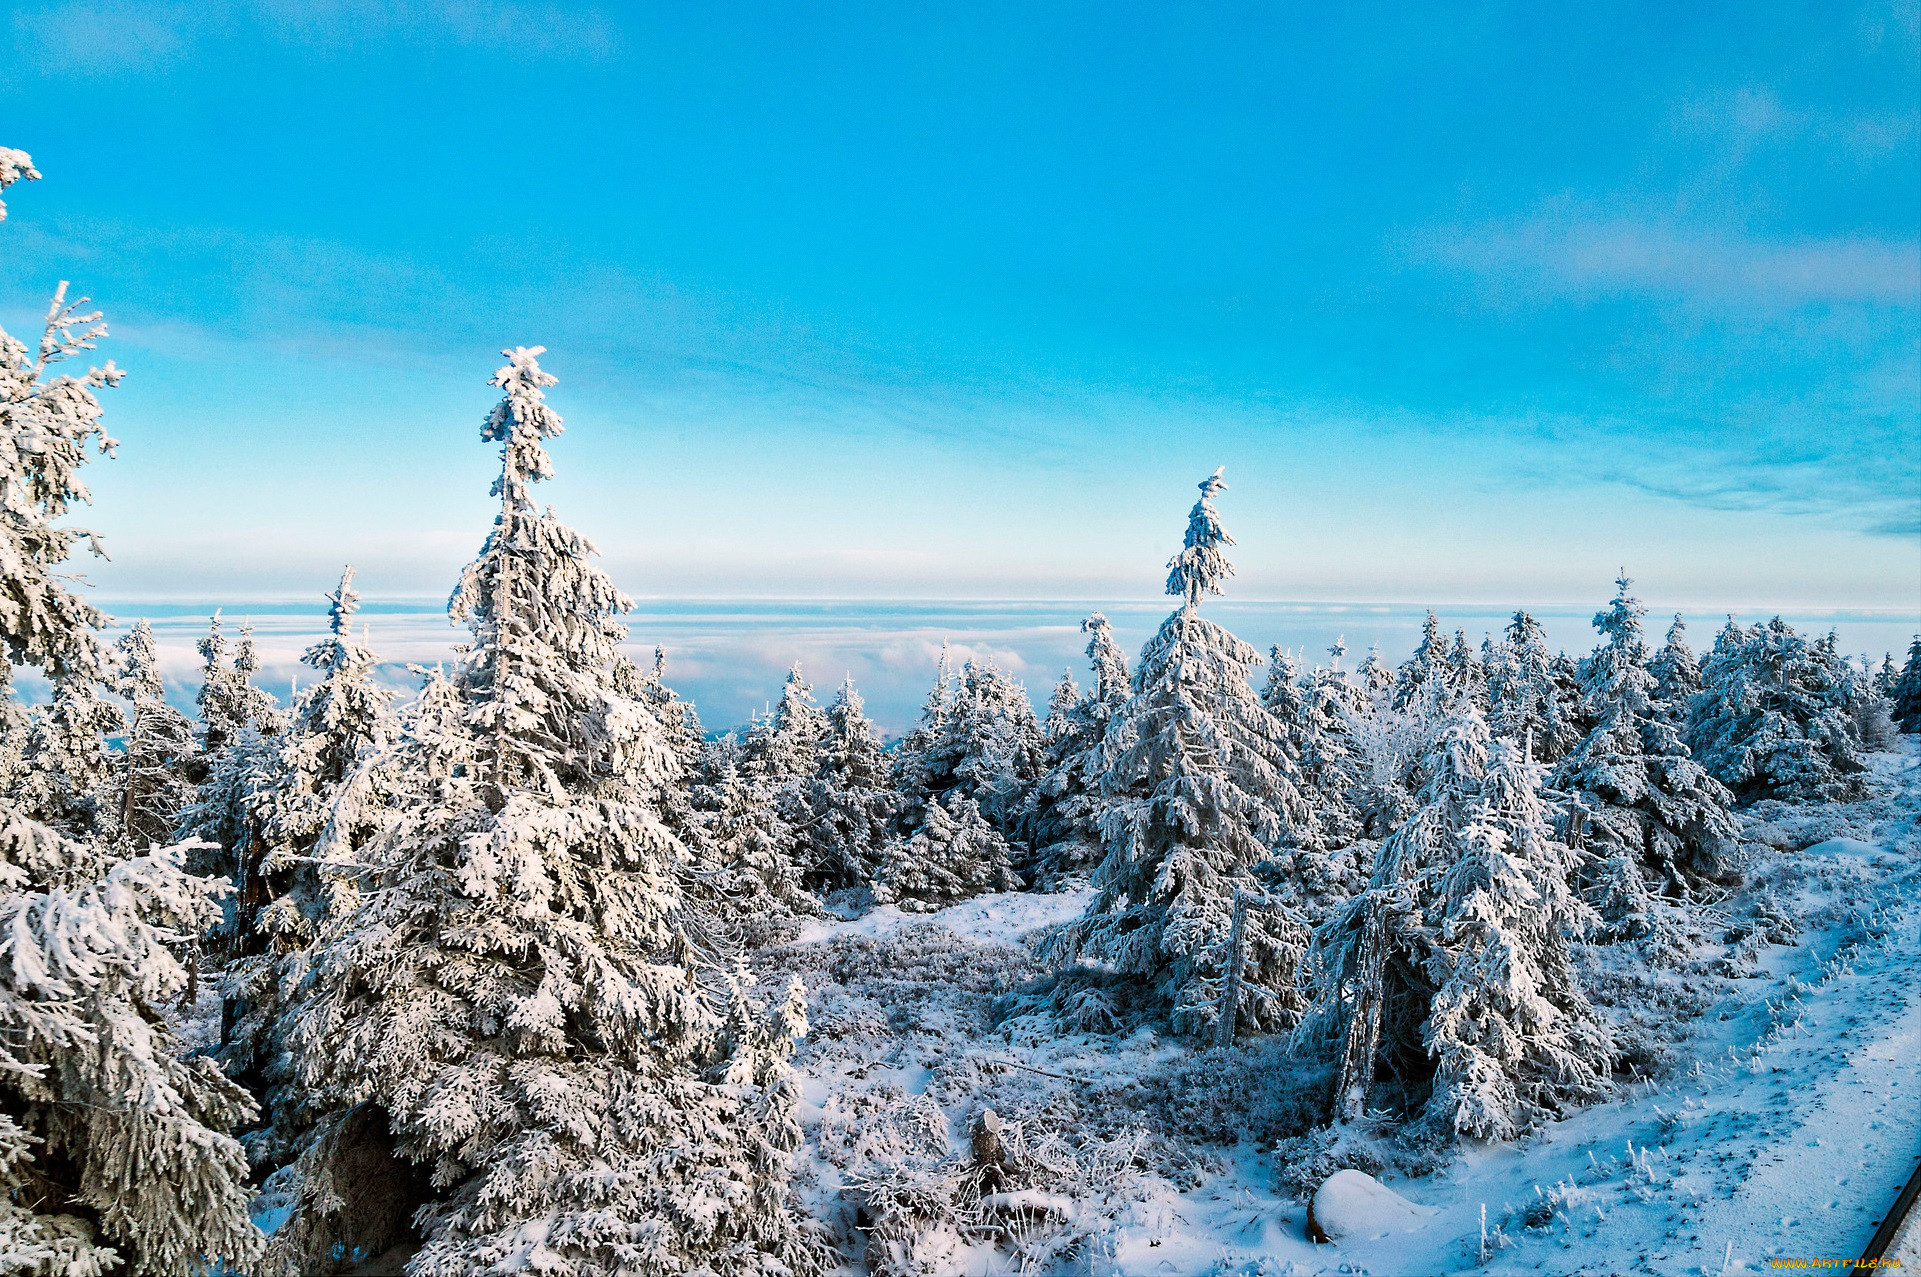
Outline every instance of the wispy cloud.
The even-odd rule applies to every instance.
[[[603,10],[493,0],[209,0],[189,5],[139,0],[65,0],[59,3],[24,6],[13,13],[10,76],[102,76],[163,70],[202,54],[219,41],[263,39],[284,45],[325,49],[348,48],[387,42],[454,46],[531,56],[597,59],[614,55],[621,46],[620,26]]]
[[[1725,228],[1551,211],[1515,220],[1432,228],[1407,236],[1400,247],[1413,262],[1470,272],[1496,289],[1579,297],[1632,296],[1783,307],[1822,302],[1869,302],[1921,306],[1921,241],[1870,236],[1764,238]]]
[[[1921,130],[1921,110],[1886,111],[1846,110],[1788,104],[1771,86],[1752,86],[1682,102],[1673,111],[1677,132],[1704,138],[1726,148],[1731,159],[1741,162],[1765,148],[1799,144],[1811,145],[1862,163],[1875,163],[1912,147]]]

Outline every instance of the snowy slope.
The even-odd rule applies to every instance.
[[[1042,969],[1024,942],[1084,907],[1088,895],[993,895],[920,918],[886,910],[813,927],[776,958],[815,988],[814,1035],[800,1053],[810,1143],[809,1203],[852,1250],[873,1221],[877,1167],[922,1189],[954,1173],[983,1107],[1016,1118],[1081,1159],[1059,1179],[1071,1209],[1013,1227],[989,1217],[920,1223],[942,1244],[876,1261],[882,1271],[1209,1274],[1492,1272],[1711,1274],[1767,1271],[1771,1258],[1856,1256],[1921,1153],[1921,996],[1913,979],[1921,926],[1921,750],[1903,754],[1877,758],[1878,796],[1848,807],[1796,808],[1765,804],[1745,816],[1747,886],[1719,905],[1730,931],[1665,992],[1677,1042],[1661,1073],[1520,1143],[1467,1149],[1430,1175],[1380,1174],[1395,1192],[1434,1211],[1416,1230],[1315,1245],[1304,1237],[1305,1207],[1278,1184],[1272,1149],[1244,1140],[1234,1092],[1256,1093],[1285,1065],[1278,1053],[1192,1053],[1143,1031],[1125,1039],[1037,1035],[1011,999]],[[1798,928],[1790,943],[1736,942],[1760,903],[1770,902]],[[1101,1178],[1102,1151],[1132,1139],[1129,1170]]]

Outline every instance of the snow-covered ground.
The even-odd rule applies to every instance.
[[[1802,808],[1765,804],[1744,815],[1746,885],[1715,906],[1715,932],[1680,973],[1638,975],[1598,965],[1596,998],[1623,1022],[1668,1041],[1647,1078],[1519,1143],[1465,1149],[1422,1175],[1390,1156],[1379,1178],[1426,1213],[1413,1222],[1316,1245],[1305,1236],[1306,1209],[1283,1173],[1302,1156],[1298,1141],[1278,1160],[1269,1132],[1300,1124],[1280,1044],[1195,1052],[1143,1029],[1125,1037],[1057,1036],[1020,1004],[1021,990],[1044,973],[1030,946],[1038,934],[1083,909],[1088,894],[987,896],[928,916],[885,910],[813,925],[771,958],[809,983],[814,1031],[799,1053],[809,1142],[803,1185],[810,1205],[849,1248],[869,1237],[869,1262],[883,1272],[1155,1274],[1531,1272],[1717,1274],[1766,1271],[1774,1258],[1854,1258],[1921,1155],[1921,831],[1921,749],[1906,741],[1904,754],[1878,756],[1876,796],[1854,806]],[[953,1191],[977,1161],[968,1142],[991,1107],[1035,1170],[1020,1192]],[[1364,1145],[1380,1133],[1359,1131],[1342,1137]],[[976,1204],[957,1213],[942,1203],[960,1197]]]

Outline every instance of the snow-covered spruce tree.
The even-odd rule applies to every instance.
[[[1316,820],[1319,844],[1331,848],[1346,847],[1361,835],[1362,819],[1351,795],[1359,780],[1360,766],[1354,755],[1354,722],[1373,710],[1363,691],[1348,680],[1339,663],[1347,648],[1341,638],[1329,647],[1330,665],[1317,669],[1306,690],[1300,712],[1299,764],[1306,795]]]
[[[1089,695],[1110,715],[1126,702],[1129,694],[1130,678],[1124,653],[1114,637],[1111,624],[1101,612],[1093,612],[1081,624],[1082,632],[1090,636],[1085,650],[1095,679]]]
[[[696,707],[683,699],[666,682],[666,650],[656,644],[652,665],[643,672],[638,665],[629,665],[638,697],[651,708],[683,774],[691,774],[699,768],[707,746],[705,735]]]
[[[1086,649],[1094,679],[1088,693],[1063,696],[1061,690],[1074,687],[1067,673],[1049,711],[1043,747],[1042,776],[1032,789],[1022,835],[1034,850],[1029,868],[1033,886],[1047,891],[1087,877],[1101,858],[1101,783],[1106,769],[1105,742],[1108,724],[1128,698],[1128,674],[1124,655],[1114,639],[1110,622],[1098,611],[1082,621],[1082,631],[1090,636]]]
[[[1052,937],[1048,952],[1060,963],[1088,959],[1146,983],[1170,1008],[1178,1030],[1205,1033],[1216,1025],[1229,959],[1229,935],[1237,892],[1261,896],[1254,869],[1278,843],[1313,824],[1283,750],[1283,728],[1252,691],[1247,674],[1261,660],[1253,648],[1199,613],[1204,597],[1219,593],[1232,568],[1224,552],[1231,542],[1212,500],[1225,487],[1219,470],[1201,483],[1181,552],[1171,561],[1167,590],[1182,602],[1140,654],[1129,699],[1109,725],[1102,825],[1105,855],[1093,879],[1099,894],[1082,917]],[[1301,1012],[1298,969],[1306,937],[1304,924],[1286,907],[1247,910],[1237,1023],[1255,1031],[1285,1027]]]
[[[1455,694],[1468,696],[1485,709],[1487,702],[1486,673],[1474,650],[1469,644],[1464,629],[1457,628],[1448,650],[1446,669],[1449,688]]]
[[[188,1276],[216,1262],[245,1266],[257,1252],[260,1237],[247,1218],[246,1158],[224,1131],[251,1114],[247,1097],[207,1059],[181,1060],[178,1041],[157,1008],[176,999],[187,980],[174,946],[215,919],[224,885],[187,875],[178,845],[119,861],[103,843],[72,839],[24,814],[10,797],[0,797],[0,1056],[0,1266],[23,1277],[116,1273]],[[0,331],[0,627],[7,667],[37,666],[57,684],[64,676],[99,677],[107,664],[97,634],[107,618],[70,589],[62,566],[82,532],[56,522],[88,496],[78,474],[93,448],[111,453],[95,391],[120,379],[111,363],[76,377],[53,372],[54,365],[92,347],[105,328],[66,300],[64,283],[57,292],[36,350]],[[36,174],[23,152],[0,149],[0,187]]]
[[[1702,671],[1703,687],[1690,704],[1689,739],[1702,763],[1743,802],[1769,798],[1803,802],[1856,800],[1864,793],[1862,747],[1853,711],[1853,674],[1839,654],[1825,643],[1810,643],[1779,618],[1744,629],[1730,624],[1718,639]]]
[[[122,734],[128,725],[118,705],[107,699],[102,687],[102,675],[71,670],[54,679],[52,700],[31,715],[23,762],[15,797],[22,811],[31,818],[80,839],[110,842],[116,840],[119,813],[113,801],[120,765],[107,739]]]
[[[1462,837],[1476,809],[1487,764],[1488,728],[1473,701],[1463,698],[1449,704],[1445,728],[1420,760],[1417,770],[1419,804],[1380,846],[1367,888],[1318,928],[1313,939],[1317,1021],[1338,1043],[1337,1111],[1344,1121],[1359,1117],[1372,1106],[1413,1114],[1429,1100],[1434,1067],[1424,1033],[1446,966],[1435,910],[1443,875],[1460,859]],[[1387,1095],[1375,1096],[1377,1078],[1385,1074]]]
[[[1627,879],[1641,874],[1655,893],[1675,897],[1691,897],[1706,884],[1729,876],[1736,835],[1728,791],[1696,762],[1675,730],[1661,717],[1653,699],[1654,683],[1641,624],[1646,609],[1630,594],[1631,582],[1622,574],[1613,601],[1593,620],[1604,641],[1581,665],[1581,715],[1594,725],[1580,743],[1555,767],[1552,784],[1570,795],[1569,840],[1594,858],[1589,897],[1610,924],[1622,923],[1619,901],[1636,889]]]
[[[663,824],[684,849],[681,874],[692,931],[698,943],[717,952],[758,949],[783,932],[796,915],[817,913],[817,904],[801,885],[799,864],[794,854],[796,795],[793,782],[778,787],[746,772],[746,747],[734,732],[709,743],[693,704],[682,700],[665,681],[665,651],[657,644],[652,665],[645,669],[618,652],[612,663],[611,682],[615,693],[646,706],[673,761],[648,793]]]
[[[1044,754],[1051,758],[1054,747],[1071,733],[1073,725],[1069,720],[1084,697],[1070,669],[1064,669],[1050,696],[1047,712],[1042,724],[1042,733]]]
[[[1273,719],[1280,760],[1278,769],[1301,795],[1303,817],[1289,830],[1294,845],[1318,848],[1321,844],[1319,824],[1310,818],[1317,815],[1303,776],[1303,751],[1312,681],[1302,673],[1301,663],[1286,649],[1274,644],[1269,650],[1268,673],[1258,699]]]
[[[267,735],[281,726],[273,696],[251,683],[260,666],[252,638],[250,624],[243,624],[240,638],[230,658],[219,610],[210,618],[208,634],[196,644],[203,658],[202,684],[196,698],[200,713],[203,751],[209,760],[238,741],[249,727]]]
[[[203,658],[202,685],[197,696],[201,722],[194,802],[182,812],[179,832],[204,844],[189,860],[190,869],[231,878],[239,892],[246,896],[267,850],[254,811],[260,793],[278,783],[278,737],[285,719],[272,696],[251,682],[259,667],[249,625],[244,625],[230,657],[218,611],[210,620],[208,635],[197,644]],[[229,953],[237,953],[243,940],[236,916],[224,920],[218,941]]]
[[[451,680],[430,681],[401,741],[364,771],[392,778],[392,810],[323,919],[291,1032],[303,1096],[322,1118],[299,1169],[294,1213],[274,1244],[284,1269],[317,1274],[359,1251],[404,1238],[409,1209],[424,1245],[407,1267],[414,1277],[468,1277],[519,1269],[581,1274],[786,1274],[816,1269],[819,1249],[789,1210],[787,1182],[798,1131],[785,1059],[801,1023],[797,994],[771,1019],[746,1002],[741,983],[690,943],[678,873],[684,853],[648,799],[676,762],[650,707],[615,689],[619,614],[632,605],[592,563],[593,545],[531,502],[531,484],[552,475],[543,440],[560,432],[536,349],[515,348],[492,381],[505,393],[482,427],[482,439],[503,445],[496,524],[449,603],[474,638]]]
[[[1448,682],[1448,644],[1441,632],[1437,615],[1430,609],[1424,618],[1422,638],[1409,660],[1401,664],[1396,671],[1392,703],[1395,708],[1405,708],[1420,697],[1424,689],[1432,682]]]
[[[1261,702],[1287,729],[1287,744],[1291,754],[1298,754],[1295,736],[1304,712],[1305,698],[1300,664],[1287,649],[1274,645],[1269,650],[1267,675],[1260,696]]]
[[[789,884],[801,882],[805,871],[806,833],[811,817],[808,808],[808,788],[817,763],[820,744],[828,725],[798,662],[790,668],[780,698],[770,713],[756,717],[745,736],[738,761],[739,781],[748,787],[744,799],[760,809],[751,816],[754,825],[764,825],[769,836],[759,849],[785,863],[767,861],[763,867],[770,876],[764,885],[778,895],[789,895]]]
[[[1894,681],[1889,696],[1892,706],[1892,714],[1899,729],[1905,734],[1921,733],[1921,635],[1917,635],[1912,641],[1899,677]]]
[[[687,853],[682,877],[697,947],[731,951],[760,949],[786,935],[795,918],[819,913],[818,900],[803,886],[799,860],[794,853],[795,825],[775,806],[775,794],[743,770],[744,746],[731,732],[706,749],[691,793],[693,822],[682,824],[673,808],[674,785],[660,785],[663,824],[680,840]],[[703,932],[714,932],[714,939],[702,945],[697,937]]]
[[[260,773],[263,781],[246,796],[248,828],[256,833],[255,853],[240,865],[234,945],[238,958],[225,972],[221,1059],[230,1072],[263,1093],[272,1128],[248,1137],[256,1160],[280,1165],[290,1158],[298,1121],[282,1100],[290,1077],[281,1012],[306,970],[306,951],[326,910],[327,890],[318,868],[321,839],[334,822],[334,841],[351,846],[366,839],[377,819],[340,800],[342,792],[365,757],[392,744],[397,728],[391,693],[374,678],[378,657],[351,632],[358,599],[349,565],[329,601],[329,635],[307,649],[302,658],[320,677],[297,695],[287,728],[271,739],[272,756]]]
[[[1568,887],[1575,853],[1552,838],[1540,792],[1546,768],[1525,759],[1516,744],[1497,740],[1489,746],[1486,771],[1460,837],[1458,857],[1441,877],[1434,905],[1441,978],[1424,1029],[1424,1041],[1437,1066],[1426,1117],[1441,1129],[1483,1139],[1508,1139],[1542,1121],[1605,1095],[1613,1043],[1584,996],[1571,961],[1569,938],[1589,933],[1597,919]]]
[[[890,833],[895,803],[888,762],[872,724],[864,712],[864,704],[849,674],[826,711],[825,729],[817,745],[815,765],[805,795],[808,886],[830,889],[862,885],[870,879]]]
[[[935,683],[916,729],[902,745],[895,762],[894,781],[899,807],[896,838],[883,848],[872,884],[877,900],[933,909],[983,891],[1008,890],[1021,885],[1011,867],[1018,854],[1011,841],[1030,823],[1031,795],[1042,760],[1042,733],[1023,687],[1001,674],[991,661],[968,660],[955,677],[943,646]],[[934,857],[939,863],[923,871],[908,862],[916,854]]]
[[[827,730],[827,718],[814,699],[813,690],[796,661],[784,681],[781,697],[771,713],[757,720],[746,738],[745,765],[747,772],[761,780],[772,790],[796,795],[801,783],[814,771],[819,743]]]
[[[1527,611],[1516,611],[1495,651],[1496,662],[1487,672],[1490,729],[1498,736],[1531,746],[1535,760],[1551,763],[1559,760],[1580,738],[1559,686],[1543,628]]]
[[[1380,657],[1378,645],[1371,645],[1368,654],[1363,657],[1356,670],[1356,684],[1371,708],[1386,708],[1391,700],[1394,682],[1394,674]]]
[[[1387,703],[1376,703],[1350,719],[1349,744],[1355,781],[1348,795],[1360,825],[1361,837],[1374,840],[1386,839],[1420,804],[1420,765],[1452,721],[1455,705],[1443,681],[1427,682],[1417,697],[1398,710]]]
[[[931,699],[914,736],[905,743],[897,767],[903,832],[909,836],[923,827],[929,803],[955,789],[975,801],[984,817],[1006,841],[1019,838],[1030,791],[1039,778],[1043,756],[1041,728],[1023,686],[1000,671],[993,661],[973,658],[950,681],[943,668],[940,682],[950,689],[938,708]]]
[[[142,619],[116,644],[117,674],[116,689],[131,708],[118,786],[117,826],[122,844],[136,851],[170,842],[184,810],[193,800],[195,790],[189,778],[197,751],[192,723],[166,700],[151,626]]]
[[[1847,703],[1861,749],[1868,752],[1890,751],[1898,747],[1899,729],[1894,725],[1891,700],[1881,688],[1878,676],[1870,658],[1864,655],[1858,665],[1836,651],[1837,635],[1831,630],[1823,644],[1844,686]]]
[[[392,693],[375,678],[378,656],[351,632],[360,597],[353,587],[354,568],[346,566],[335,592],[329,596],[329,634],[303,652],[302,661],[320,676],[296,697],[286,726],[273,740],[272,784],[254,793],[250,806],[265,852],[254,877],[238,885],[244,951],[257,952],[301,947],[310,940],[321,903],[320,885],[313,872],[312,856],[328,821],[334,817],[339,793],[365,756],[390,746],[397,732]]]
[[[877,901],[894,904],[909,912],[930,912],[984,893],[1015,890],[1020,884],[1013,870],[1007,841],[983,816],[976,800],[956,787],[927,800],[920,828],[908,839],[897,839],[884,846],[871,884]]]
[[[1668,630],[1664,644],[1650,661],[1650,672],[1655,678],[1653,698],[1656,709],[1667,722],[1679,732],[1686,734],[1691,702],[1702,686],[1701,667],[1686,639],[1686,627],[1683,617],[1677,612]]]

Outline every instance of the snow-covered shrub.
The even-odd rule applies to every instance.
[[[1088,965],[1077,965],[1058,969],[1007,999],[1005,1016],[1009,1028],[1028,1020],[1039,1021],[1043,1033],[1121,1035],[1149,1023],[1164,1025],[1166,1020],[1166,1005],[1136,978]]]
[[[1214,1047],[1181,1054],[1169,1061],[1142,1069],[1128,1089],[1128,1103],[1152,1130],[1179,1142],[1229,1146],[1245,1141],[1262,1146],[1301,1135],[1325,1121],[1335,1062],[1327,1051],[1292,1043],[1286,1036],[1252,1038],[1231,1048]]]
[[[958,1123],[929,1094],[907,1097],[890,1088],[877,1093],[832,1096],[827,1100],[816,1138],[825,1158],[839,1169],[844,1217],[863,1243],[868,1271],[905,1277],[987,1263],[1034,1273],[1078,1252],[1143,1196],[1143,1182],[1152,1175],[1148,1137],[1132,1128],[1099,1133],[1042,1118],[1003,1117],[990,1106],[970,1105]]]
[[[1377,1178],[1389,1165],[1382,1143],[1347,1122],[1322,1126],[1276,1141],[1272,1158],[1276,1188],[1305,1203],[1329,1177],[1340,1170],[1357,1170]]]

